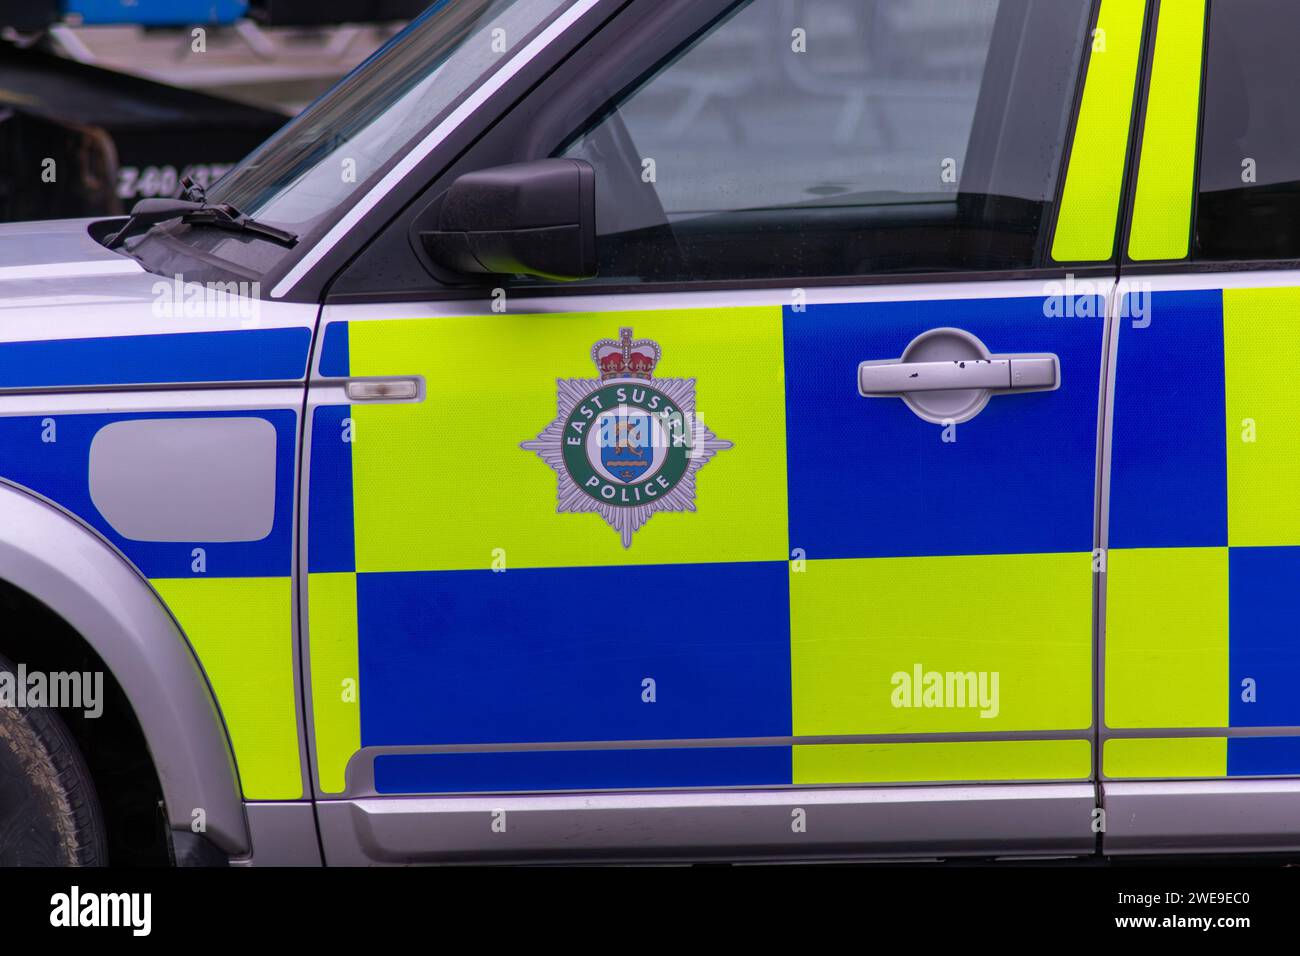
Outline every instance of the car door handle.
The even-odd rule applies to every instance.
[[[1058,364],[1056,356],[1033,356],[1025,357],[913,362],[894,360],[861,363],[858,370],[859,391],[864,396],[894,396],[906,393],[951,390],[986,390],[1002,392],[1021,390],[1042,390],[1055,388],[1058,380]]]
[[[416,378],[369,378],[348,380],[345,385],[345,393],[349,401],[354,403],[371,402],[396,402],[418,400],[422,397],[421,379]]]

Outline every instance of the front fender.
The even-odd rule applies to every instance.
[[[231,855],[244,855],[249,851],[249,837],[230,740],[209,684],[193,651],[167,608],[134,566],[90,528],[50,502],[9,484],[0,483],[0,577],[38,600],[58,614],[94,648],[127,695],[145,737],[163,791],[168,821],[173,828],[189,830],[195,808],[205,811],[207,837]]]

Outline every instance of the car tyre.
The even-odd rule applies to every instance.
[[[107,863],[106,835],[102,812],[89,770],[66,724],[54,709],[8,706],[12,701],[0,698],[0,866],[95,866]],[[16,670],[10,661],[0,655],[0,674],[9,686],[16,687]]]

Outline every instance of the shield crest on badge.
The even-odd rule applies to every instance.
[[[647,413],[626,411],[620,409],[611,412],[602,417],[600,424],[600,452],[601,464],[610,475],[625,483],[635,482],[649,469],[652,463],[654,450],[651,443],[652,426],[650,417]]]

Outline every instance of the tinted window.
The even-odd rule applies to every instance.
[[[209,201],[230,203],[242,212],[304,236],[333,222],[360,189],[368,189],[391,163],[409,151],[427,126],[500,68],[554,15],[571,4],[570,0],[440,0],[207,190]],[[167,275],[188,252],[209,267],[224,260],[255,274],[265,274],[290,252],[283,247],[217,229],[191,229],[172,224],[128,245],[148,269]],[[179,246],[172,234],[183,238]]]
[[[1300,55],[1300,7],[1292,0],[1217,0],[1211,7],[1206,56],[1206,85],[1197,215],[1196,253],[1200,258],[1231,260],[1300,258]]]
[[[646,76],[631,78],[627,92],[573,136],[559,154],[589,160],[596,168],[601,282],[833,276],[885,273],[1019,269],[1039,265],[1046,212],[1053,199],[1091,4],[1084,0],[749,0]]]

